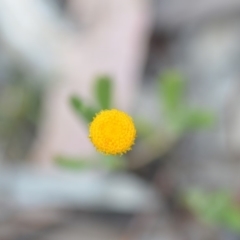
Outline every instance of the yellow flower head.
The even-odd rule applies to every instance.
[[[93,120],[90,125],[89,132],[90,132],[89,136],[93,144],[97,150],[105,154],[110,154],[114,155],[126,153],[127,151],[131,150],[131,147],[134,143],[136,136],[136,130],[132,118],[125,113],[115,109],[110,110],[104,110],[97,114]]]

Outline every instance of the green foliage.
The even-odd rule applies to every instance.
[[[228,193],[224,192],[220,192],[208,193],[198,190],[194,190],[187,193],[184,199],[187,206],[198,218],[207,223],[216,225],[227,228],[236,232],[240,232],[240,206],[233,202],[232,198]]]
[[[57,156],[55,159],[55,163],[60,167],[65,169],[74,170],[81,170],[86,169],[92,167],[93,167],[91,163],[91,162],[88,161],[83,159],[73,158],[61,156]]]
[[[98,160],[100,161],[95,161],[87,159],[78,158],[78,157],[58,156],[54,159],[56,164],[61,168],[66,169],[73,171],[79,171],[87,169],[92,169],[97,168],[95,169],[100,169],[117,170],[125,168],[125,163],[124,158],[116,156],[105,156],[107,155],[103,156]]]
[[[213,126],[214,122],[215,124],[215,119],[212,113],[213,112],[211,112],[204,110],[190,110],[188,114],[187,113],[187,118],[186,127],[189,129],[202,129],[210,127],[208,126]]]
[[[186,131],[191,130],[203,129],[213,125],[214,121],[214,116],[210,112],[198,109],[194,110],[190,109],[186,103],[184,97],[186,89],[186,83],[178,72],[172,71],[167,71],[162,74],[158,81],[158,94],[160,101],[160,103],[163,107],[163,113],[166,120],[166,124],[168,128],[174,131],[179,135],[180,135]],[[76,113],[88,123],[90,123],[97,112],[98,112],[102,109],[110,109],[112,106],[112,80],[107,76],[101,76],[96,79],[94,87],[94,94],[96,102],[96,106],[88,105],[78,96],[73,96],[69,99],[71,104]],[[149,123],[145,120],[137,119],[136,123],[139,136],[144,138],[148,136],[155,131],[153,125]]]
[[[203,129],[212,126],[214,122],[214,118],[213,114],[208,111],[197,109],[192,110],[185,102],[186,82],[182,78],[180,74],[174,71],[167,71],[160,76],[158,80],[158,95],[160,100],[160,104],[161,104],[163,108],[163,112],[166,122],[167,126],[178,134],[181,134],[189,130],[194,130]]]
[[[95,86],[94,91],[95,89],[95,96],[98,103],[102,110],[103,109],[109,109],[111,108],[112,92],[112,80],[107,76],[100,76],[97,80]]]
[[[37,126],[39,120],[40,112],[42,101],[42,96],[44,88],[43,85],[38,83],[36,78],[33,79],[34,76],[31,76],[22,69],[17,68],[13,67],[9,73],[9,75],[5,81],[1,81],[0,92],[0,135],[1,147],[4,152],[4,157],[9,160],[18,159],[24,158],[32,143],[33,138],[35,137]]]
[[[160,102],[161,100],[164,107],[164,109],[168,114],[172,114],[174,113],[183,107],[182,104],[182,99],[184,94],[185,88],[185,83],[181,78],[181,77],[177,72],[171,71],[165,71],[167,72],[163,73],[159,79],[158,83],[158,87],[160,95]]]
[[[70,102],[72,106],[76,113],[88,123],[90,123],[95,115],[99,110],[96,110],[98,109],[91,106],[86,106],[81,99],[77,96],[73,96],[70,98]]]
[[[75,112],[88,123],[90,123],[93,119],[97,112],[104,109],[108,109],[111,107],[112,89],[112,82],[110,78],[106,76],[101,76],[96,79],[96,81],[94,87],[94,91],[96,99],[96,105],[88,105],[78,96],[74,95],[70,97],[70,103]]]
[[[154,126],[152,119],[147,119],[135,118],[134,121],[136,126],[138,138],[140,139],[141,144],[146,144],[146,148],[149,152],[158,151],[164,151],[158,149],[170,149],[174,142],[180,138],[185,132],[193,130],[203,129],[213,125],[214,121],[214,117],[210,112],[198,109],[192,109],[185,103],[186,83],[178,72],[174,71],[165,71],[158,80],[156,89],[159,99],[159,105],[161,105],[163,109],[163,115],[165,122],[156,126]],[[112,81],[107,75],[96,78],[93,90],[93,92],[95,99],[95,104],[91,105],[85,103],[85,101],[78,96],[73,95],[70,99],[71,106],[77,114],[77,115],[84,119],[86,123],[90,123],[97,112],[104,109],[111,109],[112,107],[113,86]],[[79,159],[78,160],[65,157],[58,159],[57,163],[58,165],[66,168],[81,169],[100,166],[89,162],[87,165],[86,161]],[[122,168],[123,161],[120,161],[114,157],[107,156],[101,159],[101,167],[112,169],[117,169]],[[158,142],[160,138],[162,142]],[[152,155],[156,156],[156,152]]]

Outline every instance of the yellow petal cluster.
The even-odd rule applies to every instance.
[[[116,109],[110,110],[104,110],[97,114],[96,116],[90,124],[89,131],[89,137],[97,150],[105,154],[117,155],[125,153],[130,150],[133,144],[136,137],[136,130],[132,118],[124,112],[120,111]]]

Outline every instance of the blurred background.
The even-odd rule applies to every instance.
[[[94,239],[115,240],[240,240],[240,70],[240,2],[235,0],[68,0],[0,0],[0,240],[56,240]],[[136,125],[138,136],[132,151],[123,156],[105,156],[96,152],[88,138],[88,124],[96,112],[108,108],[119,108],[132,116]]]

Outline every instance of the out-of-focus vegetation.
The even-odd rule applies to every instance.
[[[147,121],[140,118],[135,118],[138,134],[138,142],[141,141],[150,146],[152,142],[156,139],[156,135],[160,135],[161,138],[165,137],[169,140],[169,135],[174,136],[174,141],[167,142],[170,144],[169,149],[175,146],[173,142],[178,140],[185,134],[190,131],[201,130],[214,126],[215,118],[211,111],[193,108],[186,103],[186,95],[187,83],[180,74],[174,71],[168,71],[161,75],[156,83],[157,85],[157,93],[159,101],[159,106],[163,115],[163,126],[157,126],[153,124],[150,118]],[[185,206],[198,218],[207,224],[220,226],[233,231],[240,232],[240,207],[232,199],[230,194],[226,192],[220,192],[208,193],[198,190],[193,190],[184,195]],[[96,101],[96,106],[87,106],[80,97],[74,95],[71,99],[71,104],[75,112],[88,123],[92,120],[93,116],[101,109],[108,109],[112,107],[112,82],[110,78],[106,77],[101,77],[96,79],[96,83],[94,87],[94,94]],[[88,168],[104,168],[110,170],[117,170],[125,168],[127,159],[123,159],[119,157],[101,156],[99,161],[93,162],[80,159],[74,159],[67,157],[60,157],[56,158],[56,163],[60,166],[67,169],[80,170]],[[159,146],[162,143],[158,142]],[[151,148],[154,152],[154,148],[148,147]]]
[[[110,109],[112,105],[112,80],[107,76],[102,76],[98,78],[97,77],[94,87],[94,95],[96,103],[92,106],[85,103],[83,99],[82,99],[78,96],[72,96],[70,100],[71,105],[77,114],[82,118],[88,123],[90,123],[97,112],[98,112],[103,109]]]
[[[32,76],[26,74],[22,69],[17,68],[10,72],[7,83],[2,80],[0,90],[0,136],[1,146],[5,158],[13,160],[20,159],[24,158],[31,145],[34,138],[36,134],[37,127],[40,115],[41,103],[42,96],[43,92],[43,88],[39,82],[41,81],[33,81]]]
[[[186,102],[186,85],[187,83],[180,74],[174,71],[170,71],[163,73],[159,78],[158,83],[158,90],[159,102],[163,109],[163,113],[166,127],[167,127],[176,133],[180,135],[187,131],[203,129],[213,125],[214,121],[214,118],[212,113],[204,109],[198,109],[195,107],[192,109]]]
[[[61,0],[22,1],[0,0],[0,191],[0,239],[111,239],[145,240],[162,239],[197,240],[240,240],[240,205],[239,194],[240,144],[240,100],[239,67],[240,51],[239,44],[240,0],[207,0],[199,1],[159,0],[153,1]],[[132,150],[122,156],[108,156],[97,153],[88,156],[88,126],[95,114],[104,109],[119,108],[118,103],[127,107],[133,105],[132,98],[136,93],[140,93],[131,112],[137,131],[137,138]],[[75,88],[89,96],[89,85],[92,81],[88,77],[107,70],[116,80],[107,75],[95,77],[90,102],[75,93]],[[115,96],[116,86],[121,86],[121,91]],[[78,127],[75,123],[73,117],[80,123]],[[66,100],[71,90],[72,97]],[[26,163],[26,156],[32,161]],[[142,84],[136,82],[142,78]]]
[[[219,226],[226,229],[240,233],[240,206],[239,202],[233,200],[233,197],[227,192],[221,191],[215,192],[211,192],[211,193],[199,190],[192,190],[187,193],[184,198],[186,206],[194,213],[197,218],[203,221],[208,224]]]
[[[86,169],[104,169],[112,171],[115,170],[126,169],[126,161],[124,157],[114,156],[108,156],[104,155],[99,157],[98,161],[91,159],[84,159],[75,157],[61,156],[62,155],[55,157],[55,161],[57,165],[64,169],[69,170],[78,171]]]
[[[157,137],[171,139],[169,136],[174,136],[174,141],[169,141],[169,150],[174,147],[173,143],[183,137],[187,132],[192,131],[205,129],[215,125],[215,118],[211,111],[193,108],[186,103],[186,95],[187,83],[180,74],[174,71],[168,71],[161,75],[156,82],[157,86],[157,93],[159,101],[159,107],[163,116],[163,126],[157,126],[152,123],[150,116],[147,121],[137,117],[134,118],[137,127],[138,137],[137,145],[140,142],[145,144],[145,147],[149,145],[149,151],[158,151],[159,147],[161,150],[161,141],[158,141],[159,146],[156,148],[152,148],[151,145]],[[208,193],[198,190],[194,190],[184,194],[183,198],[185,206],[200,220],[208,224],[222,227],[224,229],[228,229],[236,232],[240,232],[240,206],[232,199],[230,194],[226,192],[218,192]],[[91,121],[95,114],[102,109],[108,109],[112,108],[113,83],[109,77],[100,77],[96,79],[94,87],[95,105],[88,105],[78,96],[73,96],[70,100],[71,105],[76,114],[87,123]],[[66,156],[59,156],[55,158],[56,164],[64,169],[77,171],[92,168],[92,169],[99,168],[110,170],[118,170],[127,168],[128,155],[125,157],[99,155],[98,161],[88,161],[87,159],[73,158]]]
[[[138,138],[136,144],[139,143],[144,146],[146,152],[151,152],[149,156],[155,156],[154,158],[146,160],[147,163],[154,160],[156,156],[160,156],[163,152],[171,149],[176,141],[180,139],[186,132],[196,130],[207,128],[214,125],[214,117],[212,113],[203,109],[193,109],[185,103],[186,85],[187,83],[179,73],[171,70],[163,73],[156,82],[156,92],[159,100],[158,104],[163,116],[159,116],[159,118],[163,118],[163,125],[155,125],[149,116],[144,119],[137,116],[134,117],[134,121],[136,125]],[[117,108],[117,106],[113,106],[112,102],[113,92],[113,83],[110,77],[106,76],[101,76],[96,79],[93,90],[93,94],[95,98],[95,105],[88,105],[81,97],[74,95],[70,98],[71,105],[76,114],[87,123],[91,122],[96,113],[103,109]],[[74,159],[63,156],[57,158],[56,163],[62,167],[73,168],[79,169],[96,167],[96,164],[86,163],[85,159]],[[103,158],[102,165],[105,167],[109,165],[109,162],[113,161],[113,168],[122,168],[122,164],[114,164],[120,161],[116,157],[114,161],[108,157]],[[156,139],[162,139],[162,141],[156,141]],[[105,159],[110,159],[109,161]]]

